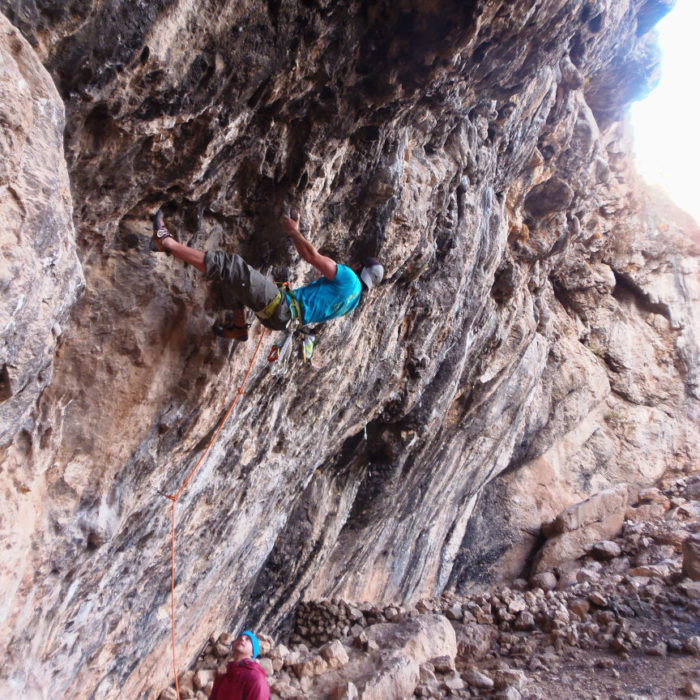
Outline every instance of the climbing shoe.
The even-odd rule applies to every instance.
[[[162,210],[159,208],[153,216],[152,220],[153,234],[150,247],[153,252],[164,252],[169,255],[171,254],[167,249],[163,247],[162,242],[165,238],[174,238],[165,225]]]
[[[245,342],[248,338],[248,331],[249,325],[245,325],[241,326],[234,324],[226,326],[215,324],[212,327],[213,334],[218,337]]]

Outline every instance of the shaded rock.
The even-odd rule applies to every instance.
[[[536,217],[540,217],[558,211],[567,209],[571,203],[574,197],[574,193],[569,184],[558,178],[554,177],[535,187],[528,194],[524,204],[526,210],[532,215]]]
[[[330,696],[331,700],[357,700],[359,697],[358,688],[351,682],[347,682],[335,687],[331,692]]]
[[[593,604],[599,607],[604,607],[608,605],[608,601],[605,596],[598,592],[594,592],[589,595],[588,600]]]
[[[682,564],[683,574],[688,577],[696,581],[700,581],[700,532],[696,532],[683,541],[682,550],[683,557]]]
[[[452,674],[455,670],[455,664],[454,657],[445,655],[437,657],[431,659],[431,663],[435,671],[435,672],[443,674]]]
[[[670,567],[662,564],[657,564],[653,565],[649,565],[630,568],[627,573],[627,576],[649,578],[667,578],[670,574]]]
[[[569,602],[569,609],[579,617],[582,618],[588,612],[590,608],[590,604],[588,600],[582,599],[575,599]],[[596,604],[599,604],[594,601],[590,601]]]
[[[514,629],[522,631],[527,631],[533,629],[535,626],[535,620],[533,615],[528,611],[522,611],[517,617],[513,625]]]
[[[509,686],[514,688],[521,693],[529,683],[529,677],[522,671],[514,669],[506,669],[496,672],[494,675],[494,682],[496,690],[503,690]]]
[[[700,599],[700,581],[682,581],[679,585],[679,587],[683,592],[686,595],[690,598],[695,599],[695,600]]]
[[[670,501],[668,497],[655,487],[639,490],[638,498],[639,502],[643,504],[648,503],[661,505],[666,512],[670,506]]]
[[[694,681],[689,679],[683,687],[683,694],[688,697],[694,698],[695,697],[700,696],[700,682]]]

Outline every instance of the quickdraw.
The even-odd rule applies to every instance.
[[[301,341],[301,358],[304,363],[310,361],[313,355],[315,346],[315,336],[307,332],[300,330],[297,319],[292,319],[287,326],[283,339],[279,342],[273,345],[268,355],[268,362],[279,362],[280,366],[279,373],[282,374],[286,372],[286,361],[291,354],[292,343],[292,339],[295,334],[298,334]]]
[[[279,362],[280,366],[278,373],[286,373],[284,362],[290,354],[293,335],[298,332],[302,341],[301,356],[304,362],[309,361],[313,355],[315,340],[313,335],[300,330],[302,323],[302,317],[300,304],[293,293],[288,282],[278,284],[278,294],[264,309],[256,313],[260,318],[269,319],[272,315],[281,301],[283,290],[287,297],[291,314],[291,318],[285,329],[285,335],[281,342],[275,343],[271,348],[268,355],[268,363]]]
[[[294,331],[295,330],[290,330],[289,325],[282,341],[273,345],[268,355],[268,362],[275,362],[281,359],[285,360],[291,348],[291,341]]]

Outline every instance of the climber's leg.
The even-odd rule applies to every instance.
[[[265,308],[270,301],[276,297],[278,289],[275,284],[249,265],[239,255],[218,251],[216,252],[207,252],[204,259],[207,280],[216,283],[219,293],[221,303],[225,308],[234,309],[244,305],[255,311],[259,311]]]
[[[216,285],[220,304],[225,309],[233,310],[235,335],[226,337],[235,337],[240,340],[247,338],[247,330],[244,307],[248,307],[256,312],[263,311],[278,294],[278,289],[275,284],[245,262],[239,255],[222,252],[204,252],[177,242],[171,235],[165,226],[162,214],[159,209],[153,217],[153,247],[159,251],[167,252],[193,266],[205,274],[207,279]],[[291,316],[286,298],[282,298],[271,319],[262,322],[274,329],[284,329]],[[230,327],[215,326],[215,334],[224,335],[217,330],[225,330]]]
[[[238,255],[218,251],[205,253],[206,278],[216,284],[220,303],[224,309],[234,309],[234,325],[243,325],[246,319],[236,319],[236,313],[243,305],[257,312],[262,311],[278,296],[278,286],[249,265]],[[291,317],[286,298],[282,298],[272,317],[263,323],[274,329],[283,329]]]

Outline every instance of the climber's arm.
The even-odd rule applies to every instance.
[[[320,254],[316,248],[308,241],[304,237],[300,232],[298,227],[299,221],[299,215],[294,219],[283,215],[282,222],[285,231],[292,241],[301,258],[313,265],[323,276],[332,281],[335,277],[337,269],[337,265],[335,261],[327,256]]]

